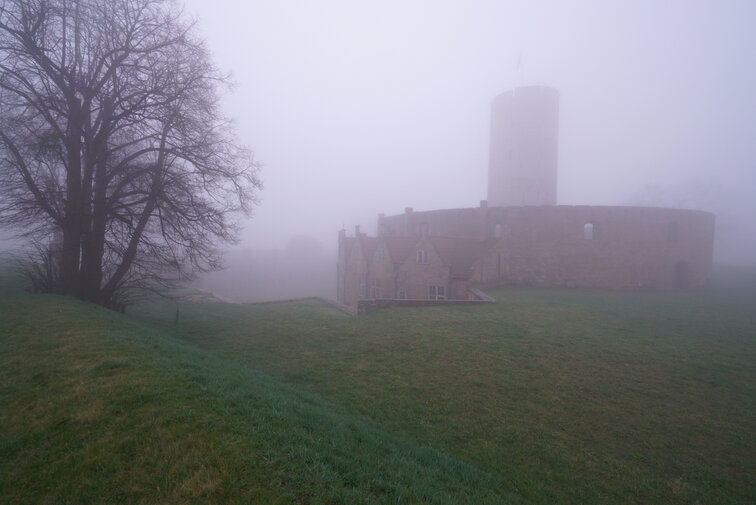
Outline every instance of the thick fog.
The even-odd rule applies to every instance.
[[[395,214],[410,206],[418,210],[475,206],[486,194],[490,101],[497,94],[519,85],[546,84],[560,91],[559,203],[674,206],[710,210],[718,214],[716,261],[746,263],[756,259],[756,206],[751,195],[756,187],[756,67],[753,63],[756,52],[756,3],[749,1],[597,1],[593,2],[475,1],[279,1],[191,0],[186,11],[195,16],[219,67],[229,70],[238,86],[225,103],[237,121],[241,138],[257,152],[265,185],[256,214],[246,227],[240,251],[284,251],[292,236],[313,237],[326,253],[335,250],[337,230],[358,225],[374,233],[377,213]]]
[[[365,1],[341,0],[188,0],[184,9],[195,19],[218,67],[231,73],[236,88],[224,98],[226,111],[236,119],[240,140],[256,152],[265,186],[253,218],[246,224],[241,243],[229,252],[230,271],[204,279],[203,284],[243,300],[330,293],[333,283],[284,289],[284,278],[271,273],[281,270],[296,278],[305,264],[317,272],[309,280],[334,276],[337,232],[343,227],[351,231],[355,224],[374,234],[377,213],[396,214],[411,206],[417,210],[475,206],[486,197],[490,102],[495,95],[519,85],[545,84],[560,91],[559,204],[652,205],[704,209],[718,214],[715,262],[756,263],[756,205],[752,196],[756,185],[756,29],[756,1],[619,1],[387,0]],[[294,262],[296,246],[309,251],[309,263]]]

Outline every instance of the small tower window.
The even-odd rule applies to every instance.
[[[596,231],[593,223],[586,223],[584,226],[583,235],[585,240],[593,240],[595,237],[595,231]]]
[[[509,232],[508,226],[506,224],[496,223],[494,226],[494,237],[496,238],[500,238],[506,236]]]

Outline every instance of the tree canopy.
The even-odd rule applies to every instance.
[[[203,44],[174,2],[167,0],[0,0],[0,222],[37,241],[54,239],[56,245],[53,290],[110,306],[117,304],[122,287],[219,268],[221,244],[234,241],[239,231],[234,219],[241,213],[249,213],[260,184],[252,154],[238,143],[231,124],[220,111],[218,88],[227,82],[212,63]]]

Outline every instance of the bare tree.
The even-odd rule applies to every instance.
[[[212,64],[203,45],[171,0],[0,0],[0,175],[1,181],[0,223],[12,227],[33,239],[57,233],[62,237],[55,291],[112,306],[119,291],[126,285],[218,268],[220,259],[217,244],[235,240],[238,230],[231,218],[239,212],[248,213],[260,186],[252,154],[238,144],[230,124],[219,111],[217,88],[227,82]]]

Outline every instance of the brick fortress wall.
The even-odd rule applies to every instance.
[[[487,243],[483,257],[473,265],[469,280],[471,285],[484,286],[506,284],[581,287],[620,288],[684,289],[707,284],[711,275],[715,216],[709,212],[663,208],[599,206],[551,206],[489,207],[483,202],[479,208],[456,209],[415,212],[409,209],[403,214],[392,216],[379,216],[379,233],[388,236],[418,236],[424,234],[481,241]]]

